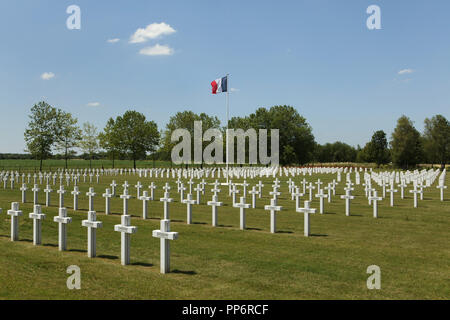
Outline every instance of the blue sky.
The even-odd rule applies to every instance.
[[[422,131],[424,118],[440,113],[450,119],[450,36],[450,1],[383,1],[345,0],[336,1],[118,1],[4,0],[0,2],[0,35],[2,43],[0,54],[0,152],[23,152],[25,145],[23,138],[30,108],[41,100],[72,113],[82,122],[89,121],[102,128],[109,117],[116,117],[130,108],[142,112],[162,128],[174,113],[188,109],[215,115],[225,121],[225,94],[215,96],[210,93],[210,81],[230,73],[229,86],[236,89],[230,96],[231,116],[245,116],[257,108],[285,104],[292,105],[308,120],[318,143],[341,141],[354,145],[364,145],[376,130],[383,129],[390,135],[399,116],[406,113]],[[145,38],[146,42],[129,43],[138,28],[164,23],[166,32],[155,38]],[[381,30],[368,30],[366,8],[373,3],[381,7]],[[66,8],[73,3],[81,8],[81,30],[68,30]],[[154,52],[156,45],[164,55],[144,55],[139,51]],[[42,79],[45,73],[50,74],[50,79]],[[110,39],[120,39],[113,44]]]

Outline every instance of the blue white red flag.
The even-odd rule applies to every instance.
[[[227,76],[214,80],[215,81],[211,82],[212,90],[212,94],[216,94],[222,92],[227,92]]]

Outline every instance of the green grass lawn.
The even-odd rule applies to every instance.
[[[42,209],[47,216],[43,223],[42,234],[43,246],[35,247],[32,243],[32,220],[27,217],[32,210],[32,191],[27,192],[28,203],[19,205],[24,214],[20,219],[20,242],[10,242],[10,217],[5,214],[14,200],[20,202],[21,194],[17,184],[15,190],[0,188],[0,207],[4,209],[0,217],[0,298],[5,299],[450,299],[450,293],[450,211],[449,190],[443,203],[439,201],[439,191],[434,187],[425,190],[424,201],[419,201],[419,208],[414,209],[412,196],[408,191],[403,201],[397,192],[394,209],[390,207],[388,197],[379,203],[379,219],[372,218],[372,207],[367,204],[362,186],[355,186],[356,199],[352,201],[351,217],[345,217],[344,201],[339,198],[343,191],[344,183],[340,183],[331,204],[325,202],[325,214],[311,215],[311,237],[303,237],[303,215],[294,211],[294,203],[288,195],[286,177],[282,177],[282,195],[279,201],[284,210],[277,215],[278,234],[270,234],[270,214],[262,208],[270,202],[269,193],[272,179],[264,179],[264,197],[257,200],[257,209],[247,209],[247,230],[239,231],[239,208],[232,208],[227,186],[223,186],[219,199],[227,205],[219,208],[219,228],[211,227],[211,207],[204,204],[212,198],[209,185],[201,204],[193,207],[193,225],[186,225],[186,205],[181,204],[175,181],[170,181],[173,201],[170,205],[171,230],[179,232],[179,239],[171,242],[171,273],[163,275],[159,272],[159,239],[152,238],[152,230],[159,229],[159,222],[163,214],[162,189],[165,179],[145,179],[132,176],[114,177],[120,185],[127,180],[132,187],[129,192],[136,197],[135,184],[139,180],[147,187],[153,180],[158,187],[155,194],[158,201],[151,201],[149,207],[150,219],[142,220],[142,201],[130,199],[129,208],[133,224],[139,228],[131,241],[131,265],[125,266],[120,265],[120,233],[114,232],[114,225],[120,223],[122,200],[116,197],[112,201],[113,215],[104,215],[104,198],[100,197],[112,180],[111,176],[103,176],[99,185],[93,184],[98,196],[94,202],[98,220],[103,221],[103,227],[97,231],[97,258],[87,258],[87,229],[81,226],[81,220],[86,219],[88,200],[85,195],[90,185],[81,183],[80,211],[72,211],[73,196],[67,193],[64,201],[73,220],[68,229],[68,252],[58,252],[57,225],[52,219],[57,213],[58,194],[52,193],[52,207]],[[367,290],[367,267],[374,264],[381,268],[381,290]],[[71,265],[78,265],[81,269],[81,290],[68,290],[66,268]],[[307,181],[330,181],[335,175],[306,176]],[[318,211],[319,203],[316,197],[311,205]],[[45,195],[41,190],[39,202],[45,203]],[[301,176],[295,180],[300,185]]]

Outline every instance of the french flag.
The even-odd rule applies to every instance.
[[[222,92],[227,92],[227,76],[214,80],[215,81],[211,82],[212,90],[212,94],[216,94]]]

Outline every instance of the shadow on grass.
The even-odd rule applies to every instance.
[[[234,226],[231,225],[225,225],[219,224],[218,227],[230,228]]]
[[[60,245],[56,244],[46,243],[47,244],[43,244],[43,246],[52,247],[57,247]]]
[[[107,259],[114,260],[118,259],[118,256],[108,255],[99,255],[96,257],[101,258]]]
[[[184,271],[176,269],[174,270],[172,270],[171,273],[178,274],[192,275],[196,275],[197,273],[194,271]]]
[[[70,252],[76,252],[85,253],[88,251],[84,249],[68,249],[70,250],[66,250]]]
[[[131,263],[131,265],[141,266],[146,267],[151,267],[154,265],[150,263],[138,262],[133,262],[135,263]]]
[[[276,233],[285,234],[291,234],[294,232],[290,231],[278,230],[280,231],[276,231]]]
[[[201,222],[194,222],[191,224],[205,225],[207,225],[207,223]]]
[[[244,229],[249,230],[253,230],[258,231],[262,231],[262,229],[258,228],[252,228],[248,227]]]
[[[310,234],[311,237],[328,237],[328,235],[326,234]]]

